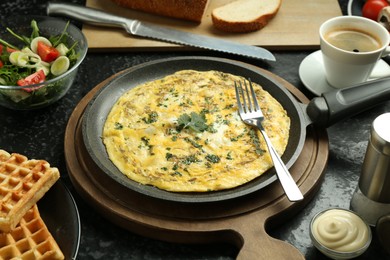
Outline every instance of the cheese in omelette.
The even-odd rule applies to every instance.
[[[259,131],[243,123],[238,113],[235,94],[234,81],[245,80],[241,77],[217,71],[206,71],[182,70],[158,80],[145,83],[134,88],[122,95],[112,108],[105,122],[102,137],[110,159],[122,173],[131,179],[142,184],[154,186],[164,190],[175,192],[206,192],[232,188],[248,182],[263,174],[273,165],[265,144]],[[280,155],[285,151],[289,137],[290,119],[281,104],[257,84],[253,83],[259,103],[265,116],[263,125],[273,144]]]

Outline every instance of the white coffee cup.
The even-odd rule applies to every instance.
[[[326,77],[329,84],[336,88],[342,88],[352,86],[366,81],[367,80],[379,59],[389,54],[390,54],[390,49],[389,45],[390,41],[389,32],[380,24],[372,20],[363,17],[355,16],[340,16],[329,19],[321,25],[319,30],[320,38],[320,43]],[[339,30],[349,30],[363,32],[369,35],[376,39],[379,45],[377,49],[369,51],[362,51],[356,52],[349,50],[344,50],[329,43],[328,38],[329,33]]]

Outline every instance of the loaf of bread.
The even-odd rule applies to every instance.
[[[262,29],[277,13],[280,7],[282,0],[238,0],[212,10],[212,20],[213,24],[217,29],[228,32],[249,32]]]
[[[111,0],[115,3],[121,6],[132,9],[146,12],[164,16],[187,20],[196,22],[200,23],[207,6],[208,0]]]

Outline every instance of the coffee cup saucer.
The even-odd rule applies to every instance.
[[[305,58],[301,63],[299,69],[299,75],[302,82],[307,89],[315,95],[320,96],[324,93],[337,89],[329,84],[326,79],[323,64],[322,58],[322,54],[321,50],[319,50],[313,53],[312,53]],[[390,76],[390,66],[382,59],[377,62],[371,75],[368,80],[371,80],[387,76]]]

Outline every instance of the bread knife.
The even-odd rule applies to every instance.
[[[186,32],[155,25],[150,23],[143,22],[115,15],[96,9],[73,4],[53,2],[47,4],[47,14],[64,16],[90,24],[97,25],[115,27],[122,27],[131,35],[139,36],[167,42],[210,50],[245,56],[251,58],[275,61],[276,60],[273,54],[264,48],[242,44],[226,40]]]

